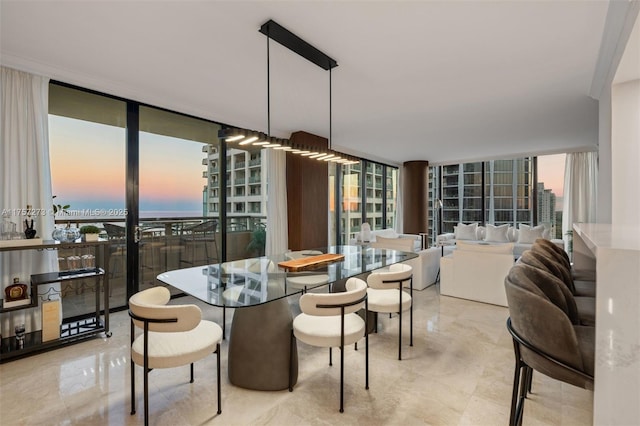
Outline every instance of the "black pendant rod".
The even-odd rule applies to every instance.
[[[332,84],[331,73],[331,69],[329,69],[329,133],[328,146],[330,150],[332,147]]]
[[[267,33],[267,136],[269,137],[271,136],[270,131],[270,52],[269,48],[270,44],[270,38]]]

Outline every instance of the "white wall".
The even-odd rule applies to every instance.
[[[618,225],[628,225],[637,224],[640,220],[640,78],[630,81],[613,85],[611,91],[612,130],[611,135],[611,157],[613,166],[611,171],[612,191],[612,223]]]
[[[611,223],[612,185],[612,172],[611,143],[611,91],[608,86],[603,92],[599,100],[599,121],[598,176],[597,207],[597,223]]]

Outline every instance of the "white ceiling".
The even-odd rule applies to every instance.
[[[267,131],[266,37],[258,32],[259,26],[271,18],[338,61],[339,66],[332,71],[332,148],[389,163],[419,160],[442,163],[471,159],[569,151],[597,146],[597,101],[589,97],[609,1],[347,1],[13,1],[1,0],[1,64],[119,96],[245,128]],[[329,73],[273,42],[271,46],[271,129],[274,136],[287,137],[292,131],[303,130],[327,137],[329,133]]]

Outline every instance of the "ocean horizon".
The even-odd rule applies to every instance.
[[[97,222],[123,221],[126,216],[126,209],[120,208],[114,208],[110,209],[69,209],[65,215],[56,214],[56,221],[68,221],[93,219]],[[203,217],[203,210],[140,210],[139,215],[140,219],[182,218]]]

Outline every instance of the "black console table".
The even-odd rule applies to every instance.
[[[40,330],[26,333],[23,346],[18,348],[15,336],[3,336],[0,346],[0,362],[19,358],[81,341],[88,338],[94,337],[104,332],[107,338],[111,336],[109,329],[109,292],[108,269],[108,252],[109,242],[105,240],[90,242],[83,241],[62,243],[54,241],[44,241],[40,243],[29,244],[26,240],[22,240],[20,245],[10,246],[0,246],[0,252],[8,252],[30,250],[45,250],[78,249],[87,248],[93,250],[96,261],[96,267],[87,269],[31,274],[31,296],[28,304],[12,307],[6,307],[0,304],[0,316],[11,312],[29,308],[34,308],[40,305],[37,290],[39,286],[59,282],[65,282],[91,278],[96,278],[95,312],[79,317],[63,318],[60,327],[60,338],[42,342],[42,334]],[[100,300],[100,284],[102,280],[103,297],[103,307]]]

